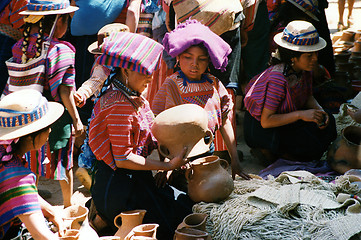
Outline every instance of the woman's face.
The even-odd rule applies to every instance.
[[[293,63],[293,67],[296,72],[304,70],[305,71],[312,71],[313,67],[314,68],[317,63],[318,56],[317,52],[311,52],[307,53],[303,53],[299,58],[296,58],[296,57],[292,59],[294,64]]]
[[[201,79],[201,75],[205,72],[208,66],[209,62],[209,57],[205,49],[203,49],[197,46],[192,46],[185,51],[177,57],[181,69],[188,79],[192,81],[198,81]]]
[[[129,70],[126,70],[128,75],[128,83],[128,87],[135,91],[139,93],[141,93],[145,90],[152,79],[152,75],[143,74],[141,73]]]
[[[54,35],[56,38],[60,38],[64,36],[67,31],[68,25],[68,14],[64,14],[66,15],[60,15],[56,25],[56,29],[55,30]]]

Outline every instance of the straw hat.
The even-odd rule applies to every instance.
[[[61,104],[54,102],[48,102],[45,97],[43,97],[41,93],[35,90],[28,89],[17,91],[6,96],[0,101],[0,140],[8,140],[17,138],[35,132],[48,126],[54,122],[63,114],[64,108]]]
[[[302,52],[313,52],[318,51],[324,48],[327,44],[325,40],[321,37],[319,35],[317,31],[314,26],[310,23],[305,21],[291,21],[286,27],[282,33],[279,33],[274,36],[274,41],[281,47],[295,51]]]
[[[99,46],[103,43],[104,38],[109,36],[111,34],[109,33],[118,32],[129,32],[129,28],[127,25],[119,23],[111,23],[113,24],[108,24],[103,27],[98,31],[97,36],[97,41],[89,45],[88,50],[90,53],[95,54],[101,54],[103,53],[99,50]]]
[[[318,1],[316,0],[286,0],[304,12],[308,15],[313,19],[317,21],[319,21],[315,14],[319,13],[318,6]]]
[[[25,15],[47,15],[64,14],[73,12],[79,9],[78,7],[74,6],[70,6],[70,4],[69,0],[28,0],[28,2],[26,6],[27,10],[21,12],[18,14]]]

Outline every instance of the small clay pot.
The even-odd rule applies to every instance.
[[[356,66],[361,67],[361,56],[354,56],[350,58],[350,61],[354,63],[355,65]]]
[[[340,63],[346,63],[348,62],[351,55],[351,52],[349,51],[342,51],[338,53],[337,52],[334,56],[335,62],[336,65]]]
[[[190,228],[180,228],[182,229],[178,229],[175,231],[174,240],[200,240],[204,239],[205,240],[209,239],[209,235],[207,232],[196,229]]]
[[[151,238],[156,238],[157,227],[158,229],[159,225],[157,224],[142,224],[138,226],[137,226],[132,229],[133,234],[134,232],[133,238],[135,237],[139,237],[141,236]]]
[[[208,215],[203,213],[193,213],[188,215],[183,219],[183,220],[181,224],[178,225],[177,229],[186,228],[190,228],[197,229],[205,232],[206,222]]]
[[[67,229],[62,237],[59,237],[60,240],[77,240],[79,238],[80,234],[79,230],[71,229]]]
[[[89,211],[86,207],[78,205],[73,205],[64,209],[64,215],[63,219],[65,223],[67,228],[79,230],[81,226],[85,220],[87,216]]]
[[[356,32],[355,30],[355,36],[354,37],[355,41],[359,40],[361,37],[361,30],[357,30]]]
[[[354,46],[352,50],[352,52],[361,52],[361,40],[360,39],[354,42]]]
[[[345,32],[344,30],[340,39],[342,41],[348,42],[352,42],[354,41],[355,33],[354,31],[349,30],[345,30]]]
[[[129,210],[131,211],[126,211],[122,212],[114,218],[114,224],[117,228],[118,226],[118,230],[115,234],[115,236],[117,236],[122,240],[124,239],[133,228],[141,224],[146,213],[146,210]]]

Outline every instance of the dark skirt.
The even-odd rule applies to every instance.
[[[247,145],[252,148],[260,148],[269,150],[274,154],[279,157],[284,155],[293,156],[297,159],[305,161],[317,160],[321,158],[323,154],[328,148],[331,142],[337,137],[336,124],[333,115],[328,113],[329,119],[329,124],[326,128],[322,130],[313,122],[298,121],[294,123],[279,127],[266,129],[262,127],[260,122],[256,119],[246,110],[244,118],[244,136]]]
[[[159,189],[155,184],[151,171],[139,171],[124,169],[117,169],[116,172],[102,161],[98,161],[97,165],[98,169],[95,176],[95,182],[92,188],[92,195],[94,203],[99,214],[109,225],[113,227],[114,232],[117,230],[113,222],[115,217],[120,213],[124,211],[139,209],[144,209],[147,211],[144,218],[143,223],[156,223],[160,225],[157,231],[157,239],[162,240],[167,240],[172,239],[177,226],[181,223],[184,217],[192,212],[192,207],[194,203],[190,200],[188,196],[181,193],[175,201],[174,196],[173,189],[168,186]]]

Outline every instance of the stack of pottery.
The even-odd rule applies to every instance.
[[[233,180],[227,169],[229,165],[227,161],[219,158],[219,157],[214,155],[196,159],[190,163],[190,167],[186,171],[185,175],[188,182],[188,194],[191,199],[195,202],[202,202],[200,201],[211,203],[209,202],[217,203],[226,199],[232,192],[234,188]]]
[[[207,214],[199,213],[193,213],[188,215],[183,219],[182,223],[178,226],[176,231],[175,232],[174,239],[177,240],[195,240],[210,239],[210,238],[209,234],[205,231],[206,224],[206,220],[208,216]]]

